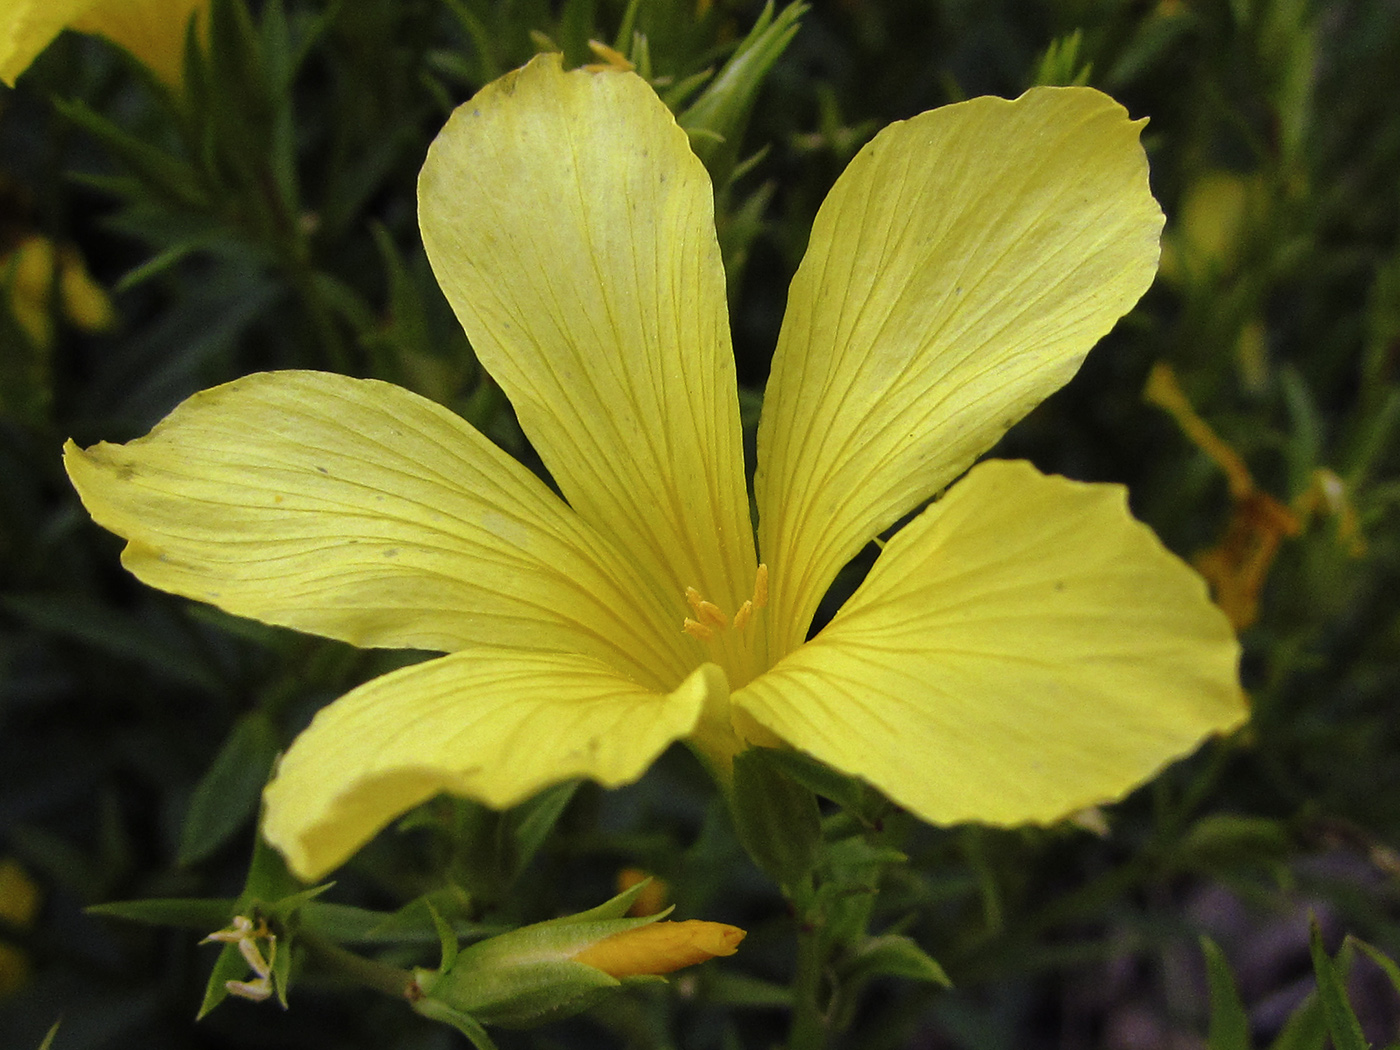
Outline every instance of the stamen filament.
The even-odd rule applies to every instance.
[[[729,625],[729,620],[718,606],[708,601],[701,601],[698,611],[699,619],[709,626],[717,630],[725,630]]]

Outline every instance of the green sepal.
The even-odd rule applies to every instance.
[[[453,969],[459,954],[459,943],[455,933],[451,927],[435,908],[429,903],[427,907],[440,943],[441,951],[440,972],[445,974]]]
[[[583,923],[624,918],[635,901],[650,884],[652,880],[647,878],[592,909],[536,924],[524,929]],[[645,917],[645,921],[636,921],[633,925],[640,926],[664,917],[673,909],[652,916]]]
[[[222,948],[208,979],[201,1005],[196,1015],[196,1021],[201,1020],[228,997],[227,982],[244,979],[248,972],[248,966],[237,946],[231,943],[225,943]]]
[[[412,1002],[414,1010],[428,1018],[448,1024],[463,1034],[472,1044],[475,1050],[498,1050],[481,1024],[474,1018],[434,1000],[424,999]]]
[[[623,985],[621,981],[593,967],[566,958],[541,961],[504,963],[498,966],[461,965],[470,948],[459,956],[459,965],[449,972],[415,971],[415,977],[425,996],[413,1005],[422,1012],[421,1003],[436,1002],[488,1024],[511,1028],[525,1028],[581,1013]]]
[[[270,962],[272,983],[277,1000],[284,1010],[289,1009],[288,992],[290,984],[292,960],[292,937],[288,935],[278,941]]]
[[[279,1002],[286,1008],[292,949],[298,912],[335,883],[326,883],[307,888],[292,875],[280,853],[267,844],[259,832],[256,840],[243,891],[213,928],[226,924],[233,918],[241,915],[253,920],[260,918],[271,921],[277,936],[276,954],[272,960],[273,986]],[[248,968],[236,944],[227,943],[220,954],[211,973],[197,1020],[205,1016],[228,996],[226,981],[245,979]]]

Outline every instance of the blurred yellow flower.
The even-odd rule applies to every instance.
[[[33,924],[40,903],[39,889],[22,866],[15,860],[7,857],[0,860],[0,921],[14,928],[23,929]]]
[[[821,208],[790,294],[757,435],[756,532],[750,516],[724,281],[709,178],[664,104],[632,73],[562,72],[559,56],[541,56],[460,106],[431,149],[419,183],[420,225],[432,265],[481,362],[503,389],[564,499],[448,410],[389,384],[310,372],[261,373],[193,396],[142,440],[65,450],[69,473],[95,521],[128,539],[123,563],[145,582],[244,615],[361,644],[447,652],[367,683],[323,710],[287,753],[266,793],[265,833],[304,879],[336,867],[398,814],[443,790],[507,807],[562,779],[586,775],[608,786],[634,781],[672,741],[686,740],[724,782],[734,754],[750,744],[793,746],[869,782],[927,821],[1048,822],[1122,795],[1171,760],[1245,718],[1234,635],[1198,576],[1128,514],[1124,490],[1043,475],[1024,462],[974,462],[1019,418],[1072,376],[1085,355],[1153,281],[1161,226],[1135,124],[1113,100],[1088,88],[1036,88],[1014,101],[982,97],[889,126],[856,156]],[[876,537],[947,488],[888,541],[863,585],[813,638],[806,636],[836,574]]]
[[[190,19],[206,10],[210,0],[6,0],[0,7],[0,80],[13,87],[16,79],[64,28],[101,35],[132,53],[169,84],[178,85],[181,79],[186,34]]]
[[[11,857],[0,858],[0,927],[18,930],[28,929],[34,923],[40,904],[40,891],[23,867]],[[31,964],[27,954],[21,947],[0,939],[0,1000],[13,995],[28,983],[31,972]]]
[[[33,234],[0,259],[0,281],[7,290],[11,313],[34,346],[46,349],[52,345],[54,337],[55,296],[64,317],[81,329],[94,332],[108,330],[116,324],[115,310],[105,290],[91,278],[80,255],[70,247],[60,248],[47,238]]]

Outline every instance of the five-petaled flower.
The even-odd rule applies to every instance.
[[[446,652],[363,685],[324,709],[289,749],[266,793],[265,834],[307,879],[333,869],[396,815],[442,790],[506,807],[565,777],[630,783],[673,741],[685,739],[723,780],[734,754],[749,744],[792,746],[871,783],[928,821],[1045,822],[1123,793],[1245,714],[1234,635],[1198,577],[1128,513],[1123,489],[1043,475],[1024,462],[972,461],[1064,381],[1153,280],[1161,225],[1135,123],[1110,98],[1088,88],[1034,89],[1015,101],[979,98],[889,126],[858,154],[822,205],[791,291],[758,429],[754,532],[746,484],[724,281],[708,177],[663,103],[632,73],[563,72],[558,56],[541,56],[460,106],[431,149],[418,186],[423,240],[446,296],[564,498],[448,410],[389,384],[309,372],[258,374],[193,396],[141,440],[67,451],[68,470],[93,518],[129,540],[123,562],[146,583],[248,616],[357,643]],[[879,534],[948,488],[891,538],[853,597],[809,640],[814,613],[839,570]]]

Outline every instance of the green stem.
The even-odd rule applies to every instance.
[[[412,973],[358,955],[329,940],[309,932],[303,932],[298,935],[297,941],[307,949],[325,971],[359,985],[402,1000],[414,980]]]
[[[823,1050],[828,1036],[828,1023],[820,1003],[822,976],[825,962],[821,926],[808,917],[799,918],[797,937],[797,966],[793,986],[793,1013],[788,1050]]]

